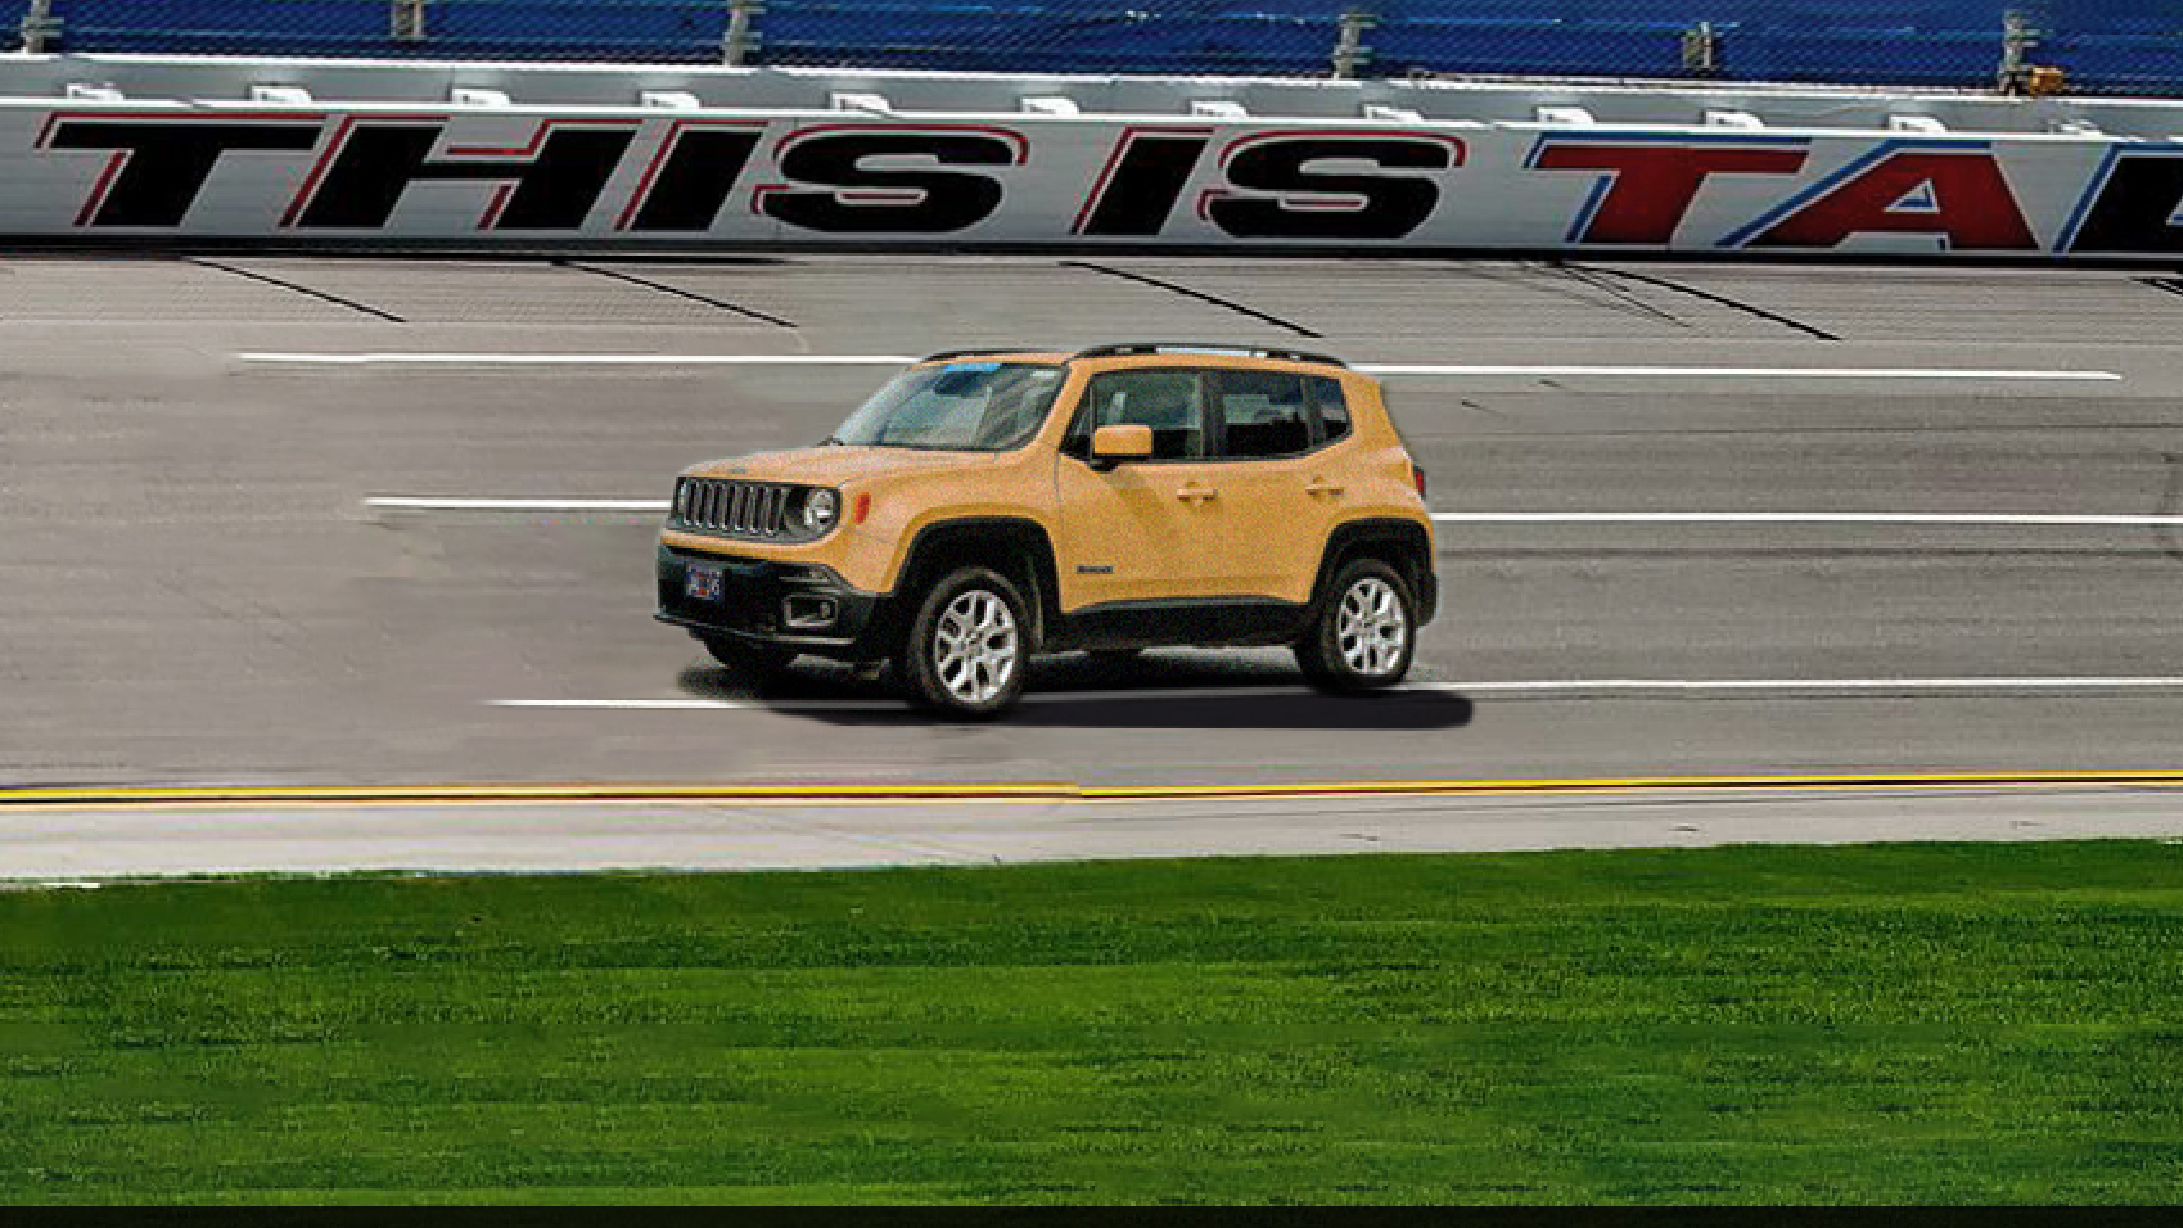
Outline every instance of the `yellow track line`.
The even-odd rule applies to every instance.
[[[2183,769],[2083,769],[2046,771],[1803,775],[1746,775],[1601,778],[1372,781],[1207,785],[1088,786],[1063,783],[983,784],[811,784],[765,785],[683,784],[475,784],[331,787],[291,786],[74,787],[0,790],[0,812],[41,810],[496,805],[871,805],[1120,803],[1273,801],[1317,798],[1390,799],[1447,796],[1729,791],[1923,791],[1991,788],[2183,786]]]

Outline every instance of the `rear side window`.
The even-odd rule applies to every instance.
[[[1223,455],[1236,458],[1275,457],[1294,455],[1310,450],[1312,443],[1304,381],[1301,375],[1272,371],[1224,371],[1218,375],[1218,404],[1223,430]]]
[[[1322,430],[1322,442],[1332,442],[1346,437],[1351,432],[1351,417],[1341,383],[1338,379],[1324,376],[1310,376],[1308,382]]]
[[[1164,370],[1110,372],[1094,377],[1088,384],[1084,402],[1065,448],[1071,455],[1088,456],[1090,435],[1099,427],[1111,425],[1143,425],[1152,429],[1154,460],[1198,459],[1206,454],[1204,423],[1198,391],[1199,379],[1195,372]]]

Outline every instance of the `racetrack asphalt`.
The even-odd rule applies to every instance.
[[[217,852],[178,860],[164,832],[205,831],[205,810],[103,807],[104,789],[147,784],[436,785],[448,782],[1062,782],[1087,786],[2020,772],[2183,767],[2183,526],[2183,356],[2183,298],[2165,277],[2121,272],[1715,265],[804,256],[719,262],[328,259],[6,258],[0,274],[0,785],[84,787],[81,810],[0,811],[0,878],[248,867]],[[986,343],[1066,346],[1147,337],[1287,343],[1368,363],[1499,369],[1388,377],[1400,426],[1432,479],[1445,610],[1422,637],[1414,693],[1363,703],[1304,692],[1284,653],[1155,653],[1136,671],[1055,657],[1034,674],[1035,702],[997,726],[933,723],[838,669],[810,668],[765,694],[748,693],[682,634],[650,622],[653,514],[641,511],[416,511],[368,499],[660,500],[686,463],[818,439],[889,373],[885,364],[704,365],[675,355],[895,355]],[[476,862],[572,869],[587,830],[613,824],[632,864],[773,864],[679,809],[425,806],[282,811],[346,851],[329,863],[265,852],[258,863],[462,868],[460,825],[521,816],[531,856]],[[2183,793],[2151,785],[2126,791],[1872,792],[1826,805],[1864,825],[1809,827],[1806,794],[1744,797],[1734,838],[2033,834],[2064,806],[2096,829],[2111,810],[2134,835],[2183,833]],[[1006,808],[980,807],[973,859],[1019,847],[1090,853],[1321,850],[1362,803],[1352,799],[1150,806],[1136,846],[1106,803],[1006,837]],[[1540,801],[1485,823],[1476,799],[1401,800],[1416,847],[1536,847],[1524,824],[1566,834],[1634,795]],[[1676,514],[1869,513],[1863,523],[1693,522]],[[309,358],[468,354],[474,361],[353,365]],[[1616,513],[1611,523],[1508,523],[1509,513]],[[601,353],[645,359],[617,364],[520,362]],[[805,864],[863,864],[819,840]],[[1663,813],[1701,804],[1674,793],[1640,798]],[[73,842],[52,839],[62,812],[84,819]],[[2139,517],[2135,523],[2051,523],[2050,516]]]

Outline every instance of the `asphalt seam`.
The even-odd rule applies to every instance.
[[[798,327],[794,322],[753,308],[635,275],[566,259],[556,259],[555,265],[636,285],[667,295],[706,305],[727,312],[783,328],[794,329]]]
[[[1671,312],[1647,301],[1636,292],[1626,287],[1614,284],[1602,270],[1595,270],[1577,265],[1566,265],[1558,269],[1562,274],[1589,288],[1609,297],[1631,314],[1664,322],[1687,331],[1694,331],[1697,326]]]
[[[270,275],[205,258],[191,258],[190,263],[282,289],[391,323],[404,324],[408,322],[402,317],[374,306]]]
[[[2147,276],[2132,279],[2137,283],[2173,296],[2183,297],[2183,278],[2169,277]]]
[[[1838,342],[1843,339],[1838,335],[1788,316],[1727,296],[1689,286],[1666,279],[1614,268],[1591,266],[1569,265],[1569,269],[1579,269],[1605,276],[1617,277],[1688,296],[1777,324],[1821,341]]]
[[[1260,322],[1285,329],[1307,338],[1317,340],[1324,339],[1324,334],[1303,325],[1214,294],[1140,273],[1086,261],[1067,260],[1060,262],[1061,267],[1083,269],[1149,286],[1237,313]]]

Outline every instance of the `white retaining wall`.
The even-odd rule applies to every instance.
[[[1841,91],[843,74],[732,70],[32,57],[0,63],[0,234],[19,240],[167,243],[251,241],[289,245],[452,244],[475,247],[860,245],[969,247],[1240,246],[1387,253],[1427,250],[1893,255],[1991,259],[2174,259],[2183,252],[2183,108],[2176,104]]]

